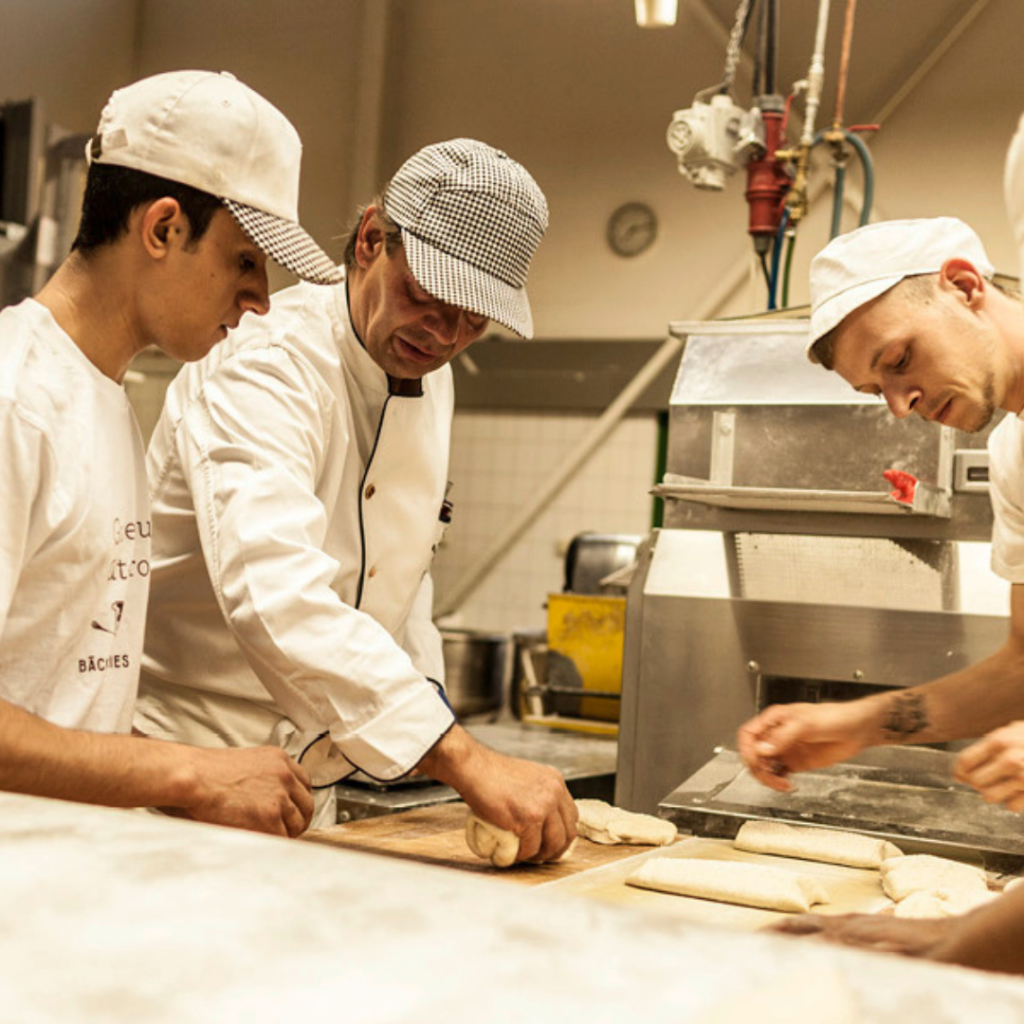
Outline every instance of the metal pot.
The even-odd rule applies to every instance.
[[[584,594],[601,594],[606,590],[601,584],[601,579],[635,560],[637,547],[643,538],[637,535],[588,533],[581,533],[573,538],[568,547],[565,558],[565,592]]]
[[[445,669],[447,697],[457,717],[496,712],[501,708],[510,674],[512,641],[508,635],[465,630],[446,629],[441,631]]]

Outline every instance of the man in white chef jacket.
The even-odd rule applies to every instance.
[[[883,397],[897,418],[915,413],[934,422],[967,431],[983,430],[999,408],[1010,412],[989,437],[991,496],[994,514],[992,569],[1011,583],[1010,633],[1004,646],[979,663],[928,683],[840,704],[796,704],[768,707],[739,730],[740,753],[755,776],[773,789],[790,790],[789,773],[838,762],[867,747],[880,744],[928,743],[983,736],[958,756],[956,777],[977,789],[986,801],[1024,811],[1024,542],[1024,303],[992,283],[993,269],[975,232],[954,217],[926,220],[881,222],[834,239],[811,263],[811,359],[837,372],[858,391]],[[1024,247],[1024,127],[1011,145],[1006,171],[1006,194],[1018,241]]]
[[[277,743],[309,769],[319,796],[314,825],[334,822],[333,784],[356,771],[387,782],[417,770],[453,786],[482,819],[519,835],[519,859],[548,860],[561,854],[575,836],[576,808],[558,771],[487,750],[458,725],[444,697],[441,640],[431,620],[430,563],[448,520],[447,476],[453,397],[450,361],[482,335],[491,319],[528,338],[533,324],[525,287],[530,260],[548,224],[546,199],[528,172],[504,153],[475,140],[457,139],[427,147],[410,158],[360,217],[346,247],[344,283],[325,290],[303,284],[276,294],[271,315],[247,323],[204,361],[184,368],[171,385],[147,457],[154,504],[152,599],[136,725],[147,733],[213,747]]]
[[[148,592],[152,527],[142,442],[122,381],[133,356],[152,344],[180,360],[200,359],[248,314],[266,314],[268,255],[310,281],[337,281],[336,267],[296,222],[301,145],[294,127],[274,106],[227,73],[184,71],[152,76],[112,94],[87,149],[89,170],[74,250],[38,295],[0,313],[0,732],[0,789],[117,806],[158,806],[196,819],[293,835],[304,831],[313,809],[310,783],[303,769],[276,748],[238,751],[202,750],[130,736],[141,657]]]

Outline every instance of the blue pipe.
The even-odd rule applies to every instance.
[[[776,295],[779,279],[779,269],[782,240],[790,218],[788,206],[783,211],[773,245],[771,268],[771,282],[768,297],[768,310],[776,310]]]
[[[849,130],[843,130],[844,141],[850,144],[856,152],[861,163],[864,176],[864,197],[859,220],[859,226],[867,225],[873,201],[874,183],[874,170],[872,158],[863,140]],[[830,239],[836,237],[840,232],[840,225],[845,177],[845,167],[840,164],[836,166],[836,174]],[[825,130],[816,134],[812,142],[812,149],[825,139]]]

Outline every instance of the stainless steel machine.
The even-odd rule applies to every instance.
[[[987,433],[969,435],[914,418],[896,422],[880,399],[855,393],[842,379],[806,361],[807,320],[768,319],[672,324],[686,344],[670,402],[668,469],[656,492],[666,500],[664,526],[644,540],[627,600],[616,803],[661,815],[698,834],[732,836],[743,820],[758,817],[859,829],[920,849],[971,852],[1008,871],[1024,861],[1024,824],[1016,814],[986,804],[951,778],[952,751],[917,747],[876,749],[843,765],[798,776],[796,793],[780,794],[756,783],[734,753],[736,728],[768,703],[839,700],[928,681],[984,658],[1006,639],[1008,598],[986,566],[991,514],[987,490]],[[881,474],[892,468],[917,480],[899,494]]]

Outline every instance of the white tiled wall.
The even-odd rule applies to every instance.
[[[652,499],[648,492],[655,481],[657,422],[652,414],[623,419],[462,605],[454,621],[467,628],[507,631],[545,626],[547,594],[562,590],[564,550],[574,535],[588,531],[645,535],[651,529]],[[596,421],[597,416],[574,413],[494,412],[469,411],[455,414],[451,458],[453,519],[434,562],[435,604],[440,607],[445,594],[533,495]]]

